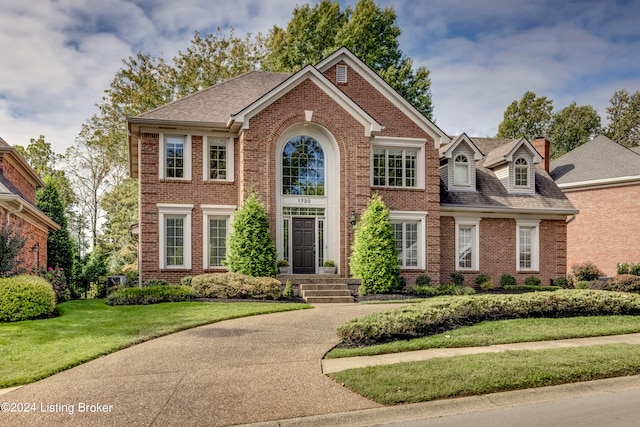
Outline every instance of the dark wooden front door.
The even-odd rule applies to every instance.
[[[292,218],[293,234],[293,246],[292,251],[293,255],[292,270],[293,274],[315,274],[315,241],[316,237],[315,228],[315,218]]]

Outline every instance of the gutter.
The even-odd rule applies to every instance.
[[[9,224],[9,220],[11,215],[17,213],[21,212],[23,210],[24,206],[23,202],[19,201],[18,202],[18,208],[8,211],[7,212],[5,224]]]
[[[566,222],[567,225],[572,222],[576,219],[576,214],[574,214],[576,213],[572,214],[571,218],[567,219]]]

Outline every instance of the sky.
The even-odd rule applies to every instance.
[[[464,132],[471,136],[494,136],[508,105],[529,90],[553,100],[555,112],[575,101],[579,105],[593,105],[607,125],[606,108],[614,92],[625,88],[631,93],[640,90],[640,0],[376,0],[377,5],[394,7],[401,30],[400,49],[418,65],[429,68],[435,122],[446,133],[454,135]],[[180,51],[188,48],[195,31],[205,34],[234,27],[237,36],[267,32],[274,25],[285,27],[296,4],[304,4],[305,0],[180,0],[0,0],[0,136],[10,144],[27,145],[31,139],[43,135],[58,154],[73,145],[82,125],[97,111],[96,106],[125,58],[143,52],[170,60]],[[356,0],[339,0],[343,7],[355,5]]]

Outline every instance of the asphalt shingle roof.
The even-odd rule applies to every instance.
[[[136,117],[147,119],[215,123],[226,123],[232,115],[240,111],[269,92],[291,76],[287,73],[282,73],[258,71],[252,71],[202,90],[140,115]]]
[[[510,139],[483,138],[469,137],[483,154],[485,159],[475,161],[476,171],[476,192],[462,191],[448,191],[441,181],[441,205],[450,205],[464,207],[481,207],[511,209],[515,210],[542,209],[572,212],[576,210],[571,203],[549,175],[542,167],[535,166],[535,194],[526,195],[509,193],[492,170],[483,166],[486,162],[487,157],[492,156],[494,159],[513,148],[514,140]],[[498,154],[492,154],[495,150]]]
[[[550,165],[551,175],[557,184],[563,184],[640,175],[640,153],[636,152],[616,143],[605,136],[601,135],[552,161]]]

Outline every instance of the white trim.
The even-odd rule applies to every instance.
[[[426,262],[426,222],[427,212],[421,211],[389,211],[389,219],[391,223],[398,223],[413,222],[417,223],[417,266],[400,266],[400,270],[424,270]]]
[[[234,182],[234,138],[227,136],[218,136],[207,134],[203,136],[203,181],[207,182]],[[210,147],[213,142],[225,142],[226,148],[226,179],[211,179],[209,174],[210,170]]]
[[[461,213],[479,214],[483,217],[502,218],[517,218],[528,215],[534,215],[538,218],[547,219],[566,219],[566,216],[571,215],[578,214],[580,210],[574,209],[535,208],[518,208],[491,206],[467,206],[444,204],[440,204],[440,216],[454,216]]]
[[[370,140],[370,187],[391,188],[414,189],[425,189],[425,177],[426,173],[425,164],[425,148],[427,140],[423,138],[384,137],[376,136]],[[416,185],[412,187],[404,186],[404,179],[402,186],[374,185],[374,177],[373,173],[374,159],[374,148],[383,149],[402,149],[417,150],[416,159],[416,174],[415,179]],[[403,170],[404,172],[404,163]]]
[[[191,269],[191,252],[192,248],[191,231],[192,214],[193,204],[169,204],[159,203],[157,205],[159,218],[158,222],[159,228],[158,250],[159,256],[159,263],[160,269],[183,270],[187,270]],[[165,218],[169,216],[184,216],[183,232],[184,244],[183,264],[179,266],[166,266],[166,252],[165,241],[166,235]]]
[[[209,265],[209,222],[210,218],[225,218],[227,221],[227,237],[231,231],[231,226],[237,206],[233,205],[201,205],[203,220],[203,225],[202,241],[203,247],[203,269],[227,269],[227,266],[213,266]]]
[[[296,207],[302,207],[325,208],[324,223],[324,244],[323,253],[325,259],[339,260],[341,252],[340,235],[340,152],[336,141],[332,134],[325,128],[317,124],[305,122],[292,125],[279,136],[275,151],[276,177],[276,242],[279,260],[283,257],[284,248],[283,235],[283,206]],[[282,153],[285,145],[293,138],[301,135],[312,136],[320,145],[324,152],[325,196],[294,196],[282,194]],[[316,250],[316,260],[320,251]]]
[[[540,230],[539,232],[540,219],[516,219],[516,272],[535,272],[539,271],[540,253],[540,246],[539,242],[540,238]],[[532,228],[531,241],[531,268],[520,268],[520,227]]]
[[[231,127],[234,123],[241,124],[244,129],[249,129],[249,123],[251,118],[306,80],[309,80],[330,97],[339,105],[346,110],[348,114],[361,123],[364,129],[364,135],[370,137],[372,133],[382,131],[383,126],[343,92],[339,89],[325,77],[315,68],[309,65],[304,68],[282,83],[273,90],[230,118],[228,125]]]
[[[571,190],[575,191],[618,186],[640,184],[640,175],[635,176],[630,176],[600,179],[567,183],[557,184],[559,188],[566,192]]]
[[[473,160],[477,161],[483,159],[483,155],[481,151],[477,147],[475,143],[464,133],[457,137],[454,141],[450,143],[446,150],[441,153],[439,157],[444,157],[450,159],[453,157],[453,153],[456,149],[462,142],[466,142],[473,152]]]
[[[159,168],[158,166],[159,179],[165,180],[186,181],[190,181],[192,176],[192,136],[190,133],[176,132],[161,132],[159,135],[159,147],[158,151],[159,157]],[[166,177],[166,150],[165,143],[166,145],[165,137],[184,137],[184,157],[183,164],[184,172],[182,178]]]
[[[350,67],[383,95],[403,113],[427,134],[434,139],[434,148],[437,148],[450,142],[450,137],[444,132],[434,123],[428,119],[400,95],[374,71],[352,53],[349,49],[342,47],[326,58],[318,63],[316,67],[320,72],[324,72],[342,61]]]
[[[479,262],[479,243],[480,235],[479,231],[481,218],[475,217],[466,217],[455,217],[455,271],[477,271],[480,269]],[[472,234],[472,266],[469,268],[462,268],[459,264],[459,255],[460,251],[459,242],[459,228],[462,226],[469,226],[473,227]]]

